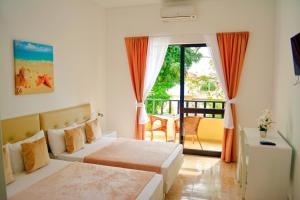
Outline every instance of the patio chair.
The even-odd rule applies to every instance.
[[[150,131],[151,133],[151,140],[153,140],[153,132],[156,131],[160,131],[164,132],[165,136],[166,143],[167,141],[167,125],[168,119],[165,119],[158,116],[150,115],[148,116],[150,121],[149,122],[145,129],[146,131]],[[161,123],[158,125],[154,123],[159,122]]]
[[[198,141],[202,151],[203,149],[203,148],[198,135],[198,128],[201,118],[202,117],[184,117],[184,136],[192,136],[192,141],[194,145],[194,137],[196,136]],[[177,119],[174,121],[175,125],[175,137],[174,141],[176,142],[176,134],[180,132],[180,119]]]
[[[174,130],[175,128],[174,133],[174,141],[176,144],[176,139],[177,133],[180,133],[180,118],[179,118],[175,120],[174,121]]]

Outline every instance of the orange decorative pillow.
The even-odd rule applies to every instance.
[[[13,175],[13,171],[12,170],[10,157],[9,153],[9,149],[7,145],[3,146],[3,161],[4,166],[5,180],[6,184],[9,184],[15,181],[15,179]]]
[[[64,136],[66,145],[66,149],[68,153],[72,153],[81,149],[84,148],[84,135],[85,137],[83,126],[71,129],[68,129],[63,132],[65,132]]]
[[[99,118],[95,118],[95,119],[90,120],[86,122],[85,131],[86,129],[85,134],[86,132],[87,143],[92,143],[92,141],[97,139],[100,138],[101,138],[102,134],[101,125],[100,127],[100,122]]]
[[[25,143],[21,144],[22,152],[22,154],[24,162],[25,171],[29,172],[29,173],[34,171],[48,164],[50,160],[48,152],[48,150],[45,137],[43,137],[39,139],[30,143]]]

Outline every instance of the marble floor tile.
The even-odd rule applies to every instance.
[[[232,163],[229,164],[222,161],[218,158],[206,157],[199,156],[185,155],[184,158],[184,163],[174,184],[166,196],[167,200],[241,200],[241,191],[239,185],[235,179],[236,168],[236,164]]]

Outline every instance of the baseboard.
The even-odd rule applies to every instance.
[[[183,154],[197,155],[202,156],[217,157],[221,157],[221,152],[213,151],[200,150],[192,149],[185,149],[184,147],[183,152]]]

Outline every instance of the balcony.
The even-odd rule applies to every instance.
[[[183,112],[184,112],[184,117],[201,117],[197,130],[197,135],[202,146],[202,149],[199,144],[197,138],[192,136],[184,136],[184,142],[185,148],[189,149],[193,149],[209,151],[221,151],[222,147],[222,142],[224,125],[224,111],[225,101],[197,100],[185,100]],[[160,118],[167,119],[167,141],[179,142],[179,133],[175,134],[175,121],[179,118],[180,104],[180,100],[170,99],[147,99],[145,103],[147,110],[148,114],[156,116]],[[153,141],[166,141],[166,137],[165,132],[161,131],[154,131],[153,136]],[[151,140],[151,131],[145,131],[145,140]],[[154,126],[160,127],[161,123],[159,120],[155,121]],[[150,123],[146,125],[146,130],[149,130]]]

